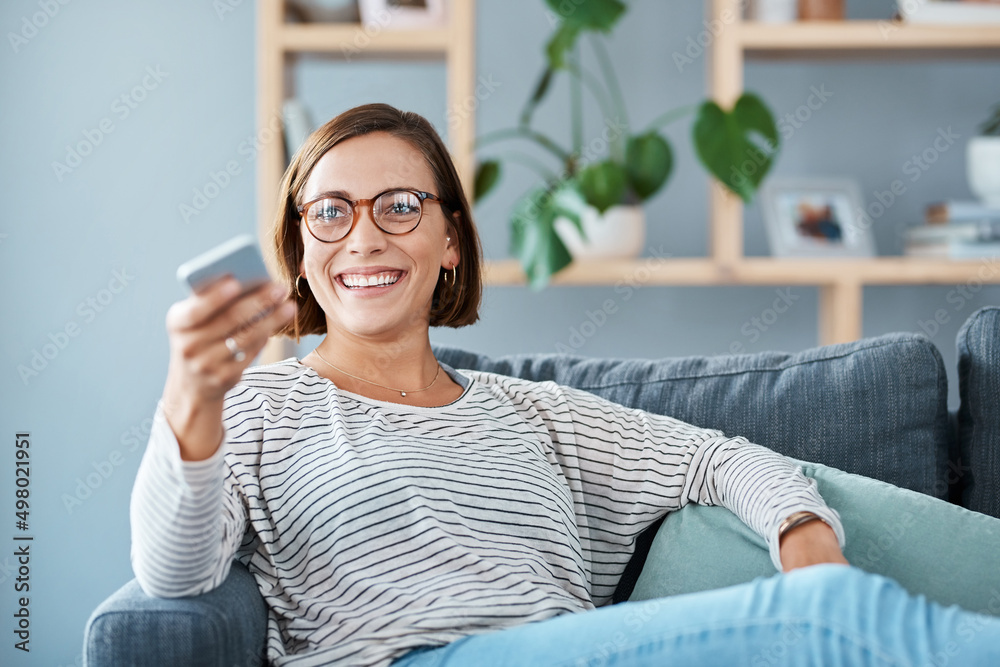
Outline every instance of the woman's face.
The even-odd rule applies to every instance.
[[[333,243],[324,243],[313,237],[303,220],[299,225],[304,247],[303,272],[312,292],[325,313],[328,333],[337,330],[363,337],[392,338],[416,330],[426,331],[434,291],[442,268],[449,270],[460,262],[456,236],[445,211],[438,202],[424,200],[419,225],[408,234],[388,235],[375,225],[370,207],[362,203],[356,207],[357,223],[346,237]],[[350,200],[369,199],[387,190],[399,188],[427,192],[439,196],[433,175],[421,152],[405,141],[387,133],[377,132],[348,139],[330,150],[316,163],[301,193],[300,202],[307,202],[328,193]],[[376,279],[387,284],[375,285]]]

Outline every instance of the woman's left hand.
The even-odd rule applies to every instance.
[[[812,520],[791,529],[782,536],[779,551],[783,571],[788,572],[794,569],[822,563],[835,563],[847,565],[848,563],[842,552],[836,535],[832,528],[821,520]]]

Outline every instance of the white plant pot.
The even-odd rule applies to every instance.
[[[748,18],[755,21],[766,23],[783,23],[796,21],[798,17],[798,4],[797,0],[756,0],[750,4],[748,11]]]
[[[967,146],[967,176],[970,189],[977,197],[988,205],[1000,207],[1000,137],[990,136],[978,136],[971,139]]]
[[[638,206],[617,205],[607,209],[602,216],[595,208],[588,207],[580,218],[587,238],[581,237],[579,230],[570,220],[562,217],[557,218],[554,223],[555,230],[575,260],[622,258],[632,258],[641,255],[645,241],[645,217],[643,209]]]

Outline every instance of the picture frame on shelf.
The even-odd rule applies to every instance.
[[[871,230],[864,222],[860,188],[856,181],[848,178],[773,178],[762,187],[760,201],[771,252],[774,257],[871,257],[876,254]]]
[[[285,4],[286,13],[289,19],[297,23],[356,23],[360,21],[358,0],[287,0]]]
[[[447,25],[445,0],[359,0],[359,6],[361,22],[365,25],[376,25],[389,30],[404,30],[442,28]]]

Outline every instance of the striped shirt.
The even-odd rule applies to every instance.
[[[460,398],[443,407],[415,407],[369,399],[340,389],[294,358],[277,363],[251,368],[227,395],[224,412],[225,441],[214,456],[201,462],[181,461],[176,440],[159,405],[131,499],[132,563],[138,582],[149,595],[173,597],[204,593],[222,584],[234,556],[249,567],[269,608],[267,655],[275,665],[385,665],[416,647],[446,644],[462,637],[594,608],[609,603],[640,533],[658,518],[691,502],[726,506],[769,542],[772,559],[778,568],[777,525],[793,511],[812,510],[830,523],[844,543],[838,516],[820,498],[814,485],[788,459],[746,440],[616,404],[572,388],[481,372],[445,370],[465,388]]]

